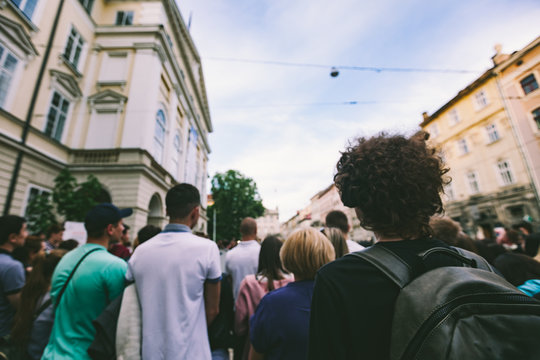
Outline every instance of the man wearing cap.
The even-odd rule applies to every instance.
[[[211,360],[211,355],[207,327],[217,316],[219,309],[221,270],[218,246],[210,240],[192,234],[191,229],[195,227],[199,218],[200,195],[198,189],[189,184],[178,184],[168,191],[166,198],[166,207],[170,222],[161,233],[137,247],[129,261],[128,280],[134,280],[142,309],[142,359],[184,359]]]
[[[104,203],[96,206],[87,213],[85,220],[85,226],[87,233],[87,243],[70,252],[64,256],[56,268],[52,278],[51,293],[51,298],[56,308],[55,319],[49,342],[41,359],[90,359],[87,353],[87,349],[93,340],[95,332],[92,321],[99,316],[106,306],[123,291],[127,266],[125,261],[111,254],[107,250],[110,241],[119,241],[124,228],[122,219],[132,214],[132,209],[120,209],[109,203]]]

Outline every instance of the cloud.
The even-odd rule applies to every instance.
[[[352,0],[323,1],[311,0],[240,0],[230,1],[208,0],[184,0],[178,4],[185,18],[193,10],[192,35],[202,58],[214,129],[210,139],[213,152],[210,156],[209,174],[234,168],[253,178],[257,183],[266,206],[280,208],[280,219],[284,221],[309,202],[310,197],[331,183],[335,164],[348,139],[358,136],[369,136],[382,130],[411,133],[417,129],[423,111],[434,112],[490,66],[494,43],[500,42],[506,52],[516,51],[538,36],[537,20],[540,16],[540,9],[535,1],[494,1],[474,0],[464,2],[445,0],[435,2],[390,0],[371,2]],[[269,60],[313,64],[462,69],[478,70],[473,74],[362,72],[342,69],[338,78],[330,78],[328,68],[296,67],[217,61],[211,57]],[[327,103],[353,101],[369,102],[365,104],[334,106]]]

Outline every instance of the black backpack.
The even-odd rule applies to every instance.
[[[477,255],[459,248],[433,248],[418,255],[425,261],[430,254],[445,254],[458,260],[465,266],[441,267],[428,271],[413,279],[412,271],[408,264],[391,251],[381,246],[373,246],[365,250],[351,254],[367,261],[379,269],[401,288],[395,304],[391,333],[390,360],[427,360],[444,359],[453,360],[540,359],[540,302],[522,293],[496,273],[486,260]]]

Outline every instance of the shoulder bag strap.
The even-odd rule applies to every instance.
[[[384,273],[389,278],[401,289],[407,285],[411,280],[411,272],[412,270],[409,265],[398,256],[391,251],[381,246],[374,245],[364,250],[348,254],[347,256],[355,256],[364,259]]]
[[[34,320],[36,320],[43,311],[49,307],[52,303],[52,299],[50,298],[49,298],[40,306],[34,314]]]
[[[65,282],[57,297],[55,305],[57,307],[60,303],[61,298],[66,289],[69,282],[77,269],[82,262],[87,256],[96,251],[101,250],[101,248],[94,248],[82,256],[82,257],[71,272],[69,276]]]

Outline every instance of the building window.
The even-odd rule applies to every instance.
[[[439,150],[438,154],[440,158],[443,163],[446,163],[447,161],[446,153],[441,149],[442,150]]]
[[[31,19],[37,4],[37,0],[11,0],[23,13],[28,19]]]
[[[520,205],[516,205],[518,206],[511,206],[507,208],[507,210],[511,217],[517,220],[519,220],[523,219],[525,215],[525,211],[524,206]]]
[[[48,201],[48,197],[51,195],[51,191],[34,185],[30,185],[28,193],[24,207],[24,217],[31,223],[27,225],[33,225],[32,220],[37,216],[30,211],[33,210],[29,208],[29,204],[30,204],[39,197],[43,197],[42,201]]]
[[[88,14],[90,14],[93,6],[94,0],[79,0],[79,1],[83,7],[84,7]]]
[[[84,41],[79,33],[72,27],[65,49],[63,56],[70,63],[76,68],[79,62],[82,50],[84,43]]]
[[[532,111],[533,119],[535,121],[538,128],[539,130],[540,128],[540,107]],[[1,102],[0,104],[1,106]]]
[[[473,194],[479,193],[480,189],[479,188],[478,176],[476,172],[469,172],[467,175],[467,180],[469,188],[470,193]]]
[[[469,152],[468,144],[467,143],[466,139],[461,139],[457,141],[457,142],[459,153],[462,155],[468,154]]]
[[[538,84],[533,74],[531,74],[526,77],[520,81],[523,90],[525,95],[526,95],[535,90],[538,89]]]
[[[488,101],[486,95],[486,93],[482,90],[481,90],[474,95],[475,103],[478,110],[483,108],[488,105]]]
[[[455,200],[455,194],[454,192],[452,183],[450,183],[444,186],[444,192],[446,196],[448,201],[452,201]]]
[[[502,160],[497,163],[497,166],[500,177],[503,185],[509,185],[514,184],[515,180],[513,176],[509,162],[506,160]]]
[[[181,151],[181,136],[179,131],[177,131],[173,143],[174,151],[172,155],[172,158],[174,166],[174,178],[178,177],[179,167],[179,163]]]
[[[163,157],[163,153],[165,137],[166,127],[166,120],[164,112],[162,110],[158,110],[156,117],[156,122],[154,138],[154,157],[157,162],[162,163]]]
[[[118,11],[116,14],[116,18],[115,25],[121,25],[119,26],[128,25],[132,25],[133,23],[133,11]]]
[[[167,35],[166,33],[166,38],[169,45],[172,50],[173,47],[173,43],[171,38],[168,33]]]
[[[9,89],[10,84],[12,79],[18,62],[17,58],[4,47],[0,43],[0,108],[4,106],[5,102]]]
[[[489,124],[486,128],[487,133],[488,137],[488,142],[491,143],[492,143],[500,139],[500,137],[496,128],[496,125],[494,124]]]
[[[457,109],[453,109],[448,113],[449,119],[449,121],[451,126],[455,125],[460,122],[460,118]]]
[[[45,130],[45,134],[49,136],[58,141],[61,141],[63,130],[67,116],[70,103],[61,95],[55,91],[52,98],[47,117],[47,121]]]

